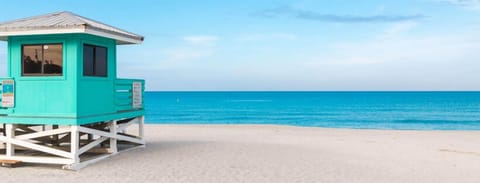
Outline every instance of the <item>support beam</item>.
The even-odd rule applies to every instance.
[[[24,147],[42,152],[48,153],[53,155],[60,156],[68,158],[71,157],[70,154],[70,153],[52,148],[45,146],[39,145],[26,141],[20,140],[13,138],[6,137],[0,136],[0,141],[3,141],[7,143],[7,148],[8,146],[8,144],[21,146]],[[15,154],[13,153],[9,155],[13,156]],[[9,154],[7,149],[7,151],[7,157]]]
[[[36,131],[32,129],[27,126],[23,126],[19,125],[21,126],[17,126],[17,129],[20,129],[27,133],[32,133],[36,132]]]
[[[88,151],[101,143],[106,140],[110,138],[104,137],[100,137],[102,138],[97,139],[94,141],[86,145],[79,149],[78,154],[80,155]]]
[[[138,118],[135,118],[129,121],[129,122],[118,125],[117,132],[122,132],[123,134],[126,129],[127,128],[132,125],[138,121]]]
[[[117,149],[117,139],[115,137],[117,133],[117,120],[112,120],[114,121],[110,122],[109,129],[110,127],[110,134],[114,137],[112,137],[110,138],[110,142],[109,153],[116,154],[118,150]]]
[[[31,163],[58,164],[65,165],[64,168],[77,170],[87,165],[95,162],[123,151],[143,147],[145,143],[143,131],[144,120],[143,115],[135,118],[121,119],[110,121],[106,121],[85,125],[77,125],[65,126],[51,125],[3,124],[4,128],[0,130],[4,132],[0,136],[0,142],[5,143],[5,154],[0,154],[0,159],[20,161]],[[138,135],[134,132],[131,134],[121,132],[123,131],[128,132],[128,128],[138,123]],[[126,149],[118,150],[118,144],[125,145]],[[109,147],[101,147],[102,143]]]
[[[70,129],[66,128],[62,128],[64,129],[58,129],[45,131],[32,133],[17,136],[16,138],[20,140],[32,139],[45,136],[56,135],[64,133],[66,133],[70,132]]]
[[[145,144],[145,142],[143,140],[136,138],[129,137],[121,135],[112,135],[111,133],[98,130],[87,128],[79,126],[78,128],[80,132],[89,133],[93,134],[107,137],[112,138],[116,138],[117,140],[121,140],[128,141],[140,144]]]

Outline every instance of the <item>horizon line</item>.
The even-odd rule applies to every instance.
[[[147,90],[144,92],[480,92],[480,90]]]

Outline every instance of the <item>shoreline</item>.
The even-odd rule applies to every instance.
[[[3,182],[56,182],[60,181],[71,182],[243,182],[356,182],[363,183],[390,182],[394,183],[407,182],[431,183],[444,182],[478,182],[480,178],[480,131],[419,131],[339,129],[311,127],[297,127],[273,125],[171,125],[147,124],[145,130],[147,144],[145,148],[124,152],[75,172],[62,170],[57,167],[40,165],[31,165],[14,168],[2,168],[0,174]]]
[[[304,128],[315,128],[329,130],[359,130],[386,131],[423,131],[427,132],[431,131],[434,132],[439,131],[452,132],[456,131],[461,132],[475,132],[480,131],[480,130],[474,129],[402,129],[380,128],[359,128],[337,127],[333,127],[311,126],[305,126],[285,124],[233,124],[235,123],[229,124],[210,124],[204,123],[206,124],[196,123],[181,123],[177,124],[173,123],[161,123],[149,122],[145,122],[146,125],[159,126],[196,126],[201,127],[199,126],[224,127],[233,127],[237,126],[242,127],[240,126],[253,127],[264,127],[262,126],[269,127],[281,127]]]

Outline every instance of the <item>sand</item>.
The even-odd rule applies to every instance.
[[[72,171],[62,170],[57,166],[23,166],[15,168],[0,168],[0,182],[152,182],[266,182],[300,182],[391,183],[402,182],[434,183],[449,182],[476,183],[480,182],[480,131],[405,131],[333,129],[279,126],[225,125],[146,125],[147,147],[122,153],[76,172]]]

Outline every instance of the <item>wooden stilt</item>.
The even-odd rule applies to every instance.
[[[116,154],[118,150],[117,147],[117,139],[115,138],[110,138],[110,142],[109,153],[115,154],[115,152]],[[114,121],[110,122],[109,129],[110,127],[110,132],[112,135],[116,135],[117,133],[117,120],[112,120]]]
[[[15,136],[15,125],[13,124],[6,124],[6,138],[11,139],[13,139]],[[14,156],[15,154],[14,144],[9,141],[7,141],[6,144],[6,156],[9,157]]]
[[[71,150],[70,148],[71,157],[73,161],[73,163],[78,163],[80,162],[79,153],[79,133],[78,126],[74,125],[70,127],[71,131],[70,134],[71,132]]]

